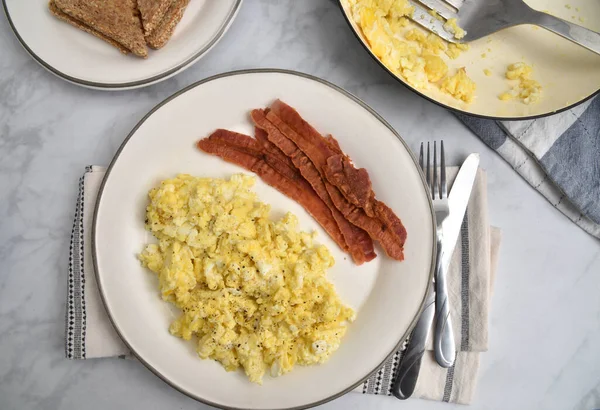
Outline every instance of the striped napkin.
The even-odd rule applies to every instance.
[[[422,366],[414,397],[469,404],[473,396],[476,385],[480,352],[486,351],[488,346],[488,311],[500,238],[499,230],[488,226],[486,176],[481,170],[477,177],[458,243],[451,264],[448,280],[456,345],[460,348],[455,365],[449,369],[440,368],[435,362],[430,341]],[[113,329],[100,298],[91,260],[91,226],[96,199],[106,169],[102,167],[87,167],[80,180],[71,240],[69,263],[66,322],[65,353],[68,359],[87,359],[118,356],[122,358],[131,357],[130,352]],[[402,356],[402,351],[398,351],[388,360],[383,367],[355,391],[363,393],[389,395],[394,373]],[[448,176],[452,182],[458,168],[448,168]]]
[[[497,152],[526,180],[560,211],[584,230],[599,239],[600,237],[600,97],[597,97],[559,114],[538,119],[523,121],[494,121],[456,114],[459,119],[465,124],[489,146]]]

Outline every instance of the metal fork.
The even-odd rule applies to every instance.
[[[491,34],[508,27],[524,24],[532,24],[540,26],[561,36],[594,52],[600,54],[600,33],[593,31],[548,14],[533,9],[521,0],[408,0],[415,9],[412,19],[417,23],[448,41],[455,43],[469,42]],[[458,26],[465,30],[466,34],[460,39],[455,36],[454,30],[448,25],[444,26],[445,22],[431,16],[428,10],[433,10],[446,19],[456,19]]]
[[[438,179],[437,152],[437,142],[433,141],[433,166],[431,166],[430,144],[427,142],[427,161],[425,166],[423,143],[421,144],[419,160],[426,177],[427,183],[431,191],[436,220],[437,247],[435,280],[436,302],[436,322],[434,336],[434,349],[436,360],[440,366],[448,368],[453,365],[455,357],[455,343],[449,311],[450,311],[446,277],[447,273],[442,263],[443,222],[449,215],[449,209],[446,174],[444,144],[440,140],[440,157],[439,177]]]

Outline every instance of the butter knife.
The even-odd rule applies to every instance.
[[[464,218],[479,165],[479,154],[470,154],[462,165],[452,186],[448,199],[449,215],[442,224],[443,237],[441,249],[441,269],[436,270],[435,284],[436,296],[436,323],[434,333],[434,349],[436,360],[441,367],[451,367],[454,363],[456,353],[454,337],[450,317],[450,310],[447,283],[447,273]]]

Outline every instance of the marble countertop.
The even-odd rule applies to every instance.
[[[144,114],[170,94],[195,81],[220,72],[251,67],[276,67],[303,71],[331,81],[360,97],[393,125],[415,150],[422,139],[444,138],[457,162],[471,152],[480,152],[482,165],[488,172],[491,223],[504,231],[492,309],[489,352],[482,356],[480,381],[472,407],[479,409],[600,409],[600,242],[583,232],[555,209],[447,111],[411,93],[385,73],[358,44],[333,2],[322,0],[247,0],[227,35],[203,60],[174,78],[141,90],[111,93],[94,91],[68,84],[45,71],[26,54],[12,34],[4,17],[0,17],[0,280],[0,409],[42,409],[166,408],[189,409],[207,408],[170,388],[136,361],[113,359],[68,362],[64,357],[64,321],[68,247],[78,179],[87,164],[107,164],[126,135]],[[325,405],[323,409],[452,409],[460,406],[417,400],[403,403],[388,397],[349,394]]]

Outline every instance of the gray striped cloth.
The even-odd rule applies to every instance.
[[[65,356],[70,359],[85,359],[120,356],[124,357],[130,353],[114,330],[101,301],[94,273],[91,255],[91,228],[94,209],[98,192],[105,173],[105,167],[91,166],[86,168],[84,175],[80,178],[79,187],[71,238],[67,286],[67,292],[65,338]]]
[[[500,237],[498,230],[489,226],[487,210],[486,174],[479,171],[459,239],[449,270],[449,288],[456,345],[460,347],[454,367],[445,370],[435,363],[430,342],[421,367],[421,372],[414,397],[461,403],[470,403],[476,387],[480,353],[488,349],[488,313],[495,266]],[[66,357],[70,359],[87,359],[117,356],[123,358],[133,357],[114,330],[101,302],[91,260],[91,223],[97,196],[106,168],[94,166],[88,167],[79,182],[79,193],[76,203],[69,259],[65,346]],[[402,355],[400,350],[390,358],[382,368],[356,390],[361,393],[389,395],[395,372]],[[452,182],[457,171],[456,167],[448,169],[448,176]]]
[[[526,180],[560,211],[584,230],[595,237],[600,238],[600,96],[569,110],[549,117],[525,121],[493,121],[457,114],[458,118],[464,123],[491,148],[497,152]]]
[[[432,344],[431,335],[422,363],[418,381],[412,397],[464,404],[470,404],[477,386],[480,357],[488,348],[488,315],[500,240],[500,230],[489,226],[487,199],[487,181],[485,172],[480,171],[477,176],[448,274],[448,285],[450,300],[452,321],[456,345],[458,349],[455,364],[449,369],[442,368],[435,361]],[[393,354],[380,369],[354,391],[364,394],[390,395],[398,366],[402,359],[407,342],[405,341],[401,349]],[[452,167],[448,169],[448,177],[453,180],[459,168]]]

